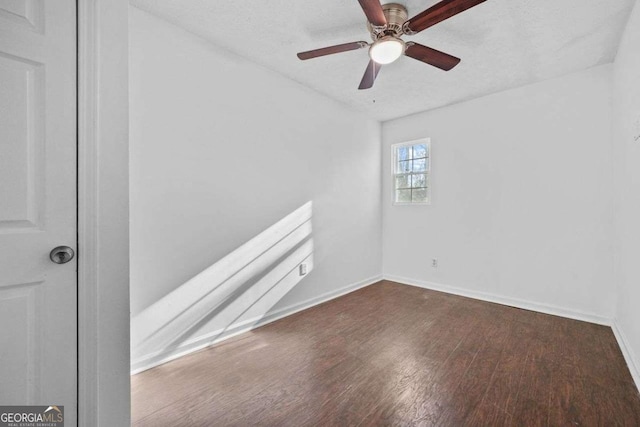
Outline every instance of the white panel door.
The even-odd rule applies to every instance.
[[[52,263],[49,252],[58,245],[76,249],[76,0],[0,0],[0,405],[64,405],[66,426],[76,425],[77,387],[77,348],[76,335],[77,291],[76,258],[64,264]]]

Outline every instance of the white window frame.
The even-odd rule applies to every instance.
[[[432,147],[430,138],[422,138],[420,139],[393,144],[391,148],[391,195],[392,205],[397,206],[427,206],[432,204],[431,180],[432,176],[432,167],[431,163],[432,155]],[[428,177],[427,194],[427,202],[396,202],[396,187],[395,180],[397,175],[396,171],[397,157],[397,149],[401,147],[408,146],[418,145],[421,144],[426,144],[428,156],[427,159],[427,169],[425,173]]]

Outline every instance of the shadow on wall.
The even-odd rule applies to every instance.
[[[207,335],[207,342],[213,342],[231,329],[247,328],[257,323],[285,295],[304,277],[300,275],[299,266],[306,263],[307,273],[313,269],[312,202],[308,202],[159,300],[131,319],[131,337],[132,359],[134,365],[149,360],[158,355],[167,354]]]

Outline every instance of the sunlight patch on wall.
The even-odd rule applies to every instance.
[[[211,334],[213,330],[218,337],[231,327],[248,326],[256,323],[305,276],[299,275],[299,266],[306,263],[307,273],[313,270],[312,202],[308,202],[285,217],[162,298],[131,319],[131,348],[133,362],[178,348],[184,343],[201,334]]]

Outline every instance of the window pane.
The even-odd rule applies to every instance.
[[[426,167],[427,163],[426,164],[426,159],[421,159],[419,160],[413,160],[413,172],[422,172],[426,171]]]
[[[397,166],[398,168],[396,172],[403,173],[411,172],[411,160],[407,160],[409,161],[402,161],[398,162]]]
[[[412,202],[415,203],[426,203],[427,201],[427,190],[426,188],[424,189],[416,189],[412,190]]]
[[[427,148],[426,144],[419,144],[413,146],[413,158],[420,158],[427,157]]]
[[[430,167],[429,163],[430,149],[430,143],[421,141],[411,145],[398,145],[394,146],[393,151],[395,164],[393,168],[394,198],[394,203],[401,204],[424,203],[430,203],[428,196],[430,188]]]
[[[415,188],[418,187],[425,187],[427,186],[427,182],[426,175],[424,174],[416,174],[412,176],[412,182],[411,186]]]
[[[411,198],[411,191],[410,189],[408,190],[397,190],[396,193],[396,202],[401,203],[410,203],[412,199]]]
[[[411,186],[411,176],[409,175],[401,175],[395,177],[395,187],[396,189],[405,188],[410,188]]]
[[[397,160],[399,161],[408,160],[411,158],[410,155],[410,147],[405,146],[403,147],[398,147],[397,150]]]

